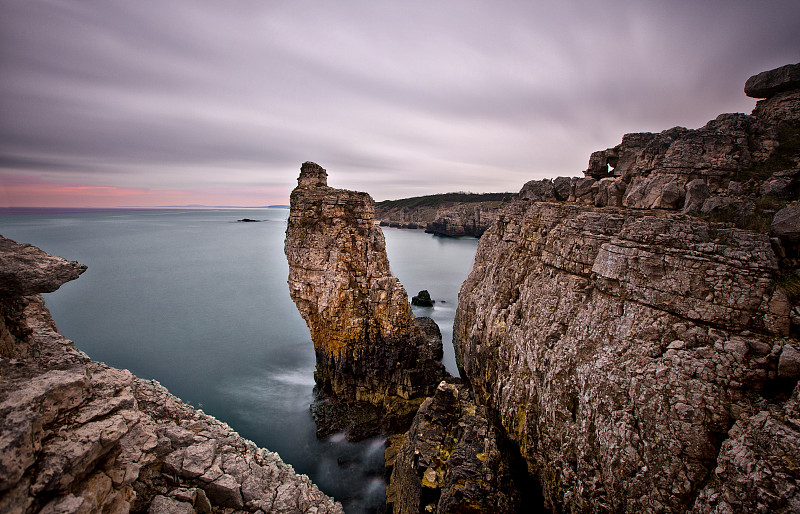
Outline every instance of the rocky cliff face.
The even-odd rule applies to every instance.
[[[287,228],[285,249],[289,265],[289,288],[291,296],[309,327],[317,358],[316,381],[322,391],[343,402],[361,402],[378,407],[384,420],[407,423],[424,398],[432,394],[445,372],[441,362],[441,340],[429,334],[412,315],[406,292],[390,271],[382,232],[374,220],[374,202],[368,194],[327,187],[326,171],[314,163],[303,163],[297,187],[292,191],[290,215]]]
[[[161,512],[342,512],[341,506],[320,492],[305,476],[298,475],[274,453],[259,448],[241,437],[228,426],[182,403],[156,382],[142,380],[125,371],[94,362],[76,348],[58,332],[38,292],[52,291],[85,271],[85,267],[0,237],[0,342],[0,511],[18,513]]]
[[[447,201],[437,205],[423,205],[399,207],[387,207],[376,209],[376,216],[380,221],[382,226],[417,229],[424,229],[429,233],[454,237],[469,236],[480,237],[486,229],[494,223],[502,205],[515,195],[509,194],[490,194],[484,195],[471,195],[476,196],[502,197],[498,200],[476,201]]]
[[[426,232],[454,237],[468,236],[479,237],[495,222],[499,213],[501,204],[497,202],[486,204],[462,204],[438,211],[435,219],[426,226]]]
[[[471,385],[478,401],[493,412],[526,461],[530,473],[541,482],[547,504],[558,511],[673,512],[796,512],[800,506],[800,427],[796,418],[800,372],[800,278],[798,274],[796,182],[800,170],[796,137],[800,92],[779,74],[779,92],[762,85],[772,96],[758,103],[753,115],[723,115],[697,131],[678,128],[655,134],[628,134],[618,147],[593,154],[585,178],[530,182],[481,239],[473,269],[461,290],[453,334],[460,369]],[[763,217],[766,225],[745,231],[747,218]],[[723,204],[726,217],[711,216]]]

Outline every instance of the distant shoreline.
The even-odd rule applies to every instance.
[[[243,210],[266,209],[288,209],[289,205],[271,205],[269,206],[246,207],[236,206],[165,206],[143,207],[0,207],[0,216],[5,215],[25,215],[48,214],[72,214],[95,213],[122,212],[142,212],[165,211],[184,211],[191,210],[195,211],[206,210]]]

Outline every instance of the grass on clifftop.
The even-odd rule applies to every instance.
[[[481,194],[477,193],[454,192],[393,200],[387,200],[375,203],[377,208],[386,209],[402,208],[425,207],[438,207],[444,204],[453,203],[470,203],[496,201],[503,202],[511,199],[515,193],[485,193]]]

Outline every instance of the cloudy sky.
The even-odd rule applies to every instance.
[[[568,2],[437,0],[395,2],[298,0],[0,0],[0,206],[264,205],[287,202],[302,162],[310,159],[328,169],[330,186],[368,191],[378,200],[451,191],[517,191],[527,179],[581,175],[592,151],[616,145],[625,132],[659,131],[678,125],[695,129],[722,112],[750,112],[756,103],[742,94],[743,83],[751,74],[800,61],[800,4],[797,0],[651,1]]]

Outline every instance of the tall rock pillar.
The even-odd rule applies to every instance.
[[[316,354],[317,364],[315,378],[319,391],[340,402],[366,404],[377,408],[382,423],[409,420],[424,397],[432,395],[439,382],[446,374],[441,363],[441,338],[432,320],[414,318],[404,288],[389,269],[383,233],[374,221],[374,200],[366,193],[327,187],[327,172],[315,163],[307,162],[302,165],[297,187],[291,193],[291,209],[286,232],[285,249],[289,265],[289,288],[291,296],[309,327]]]

